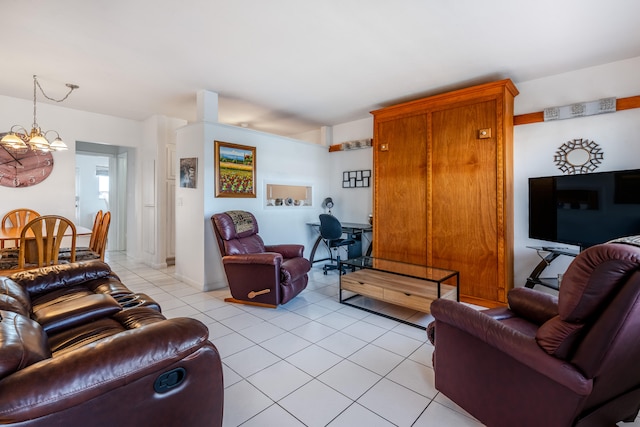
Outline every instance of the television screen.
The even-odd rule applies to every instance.
[[[546,241],[577,245],[584,248],[620,237],[632,235],[640,235],[640,169],[584,174],[529,178],[529,237]]]

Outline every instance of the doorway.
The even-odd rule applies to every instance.
[[[76,223],[91,229],[97,210],[111,211],[111,225],[109,229],[107,247],[108,251],[126,251],[127,198],[126,193],[128,148],[83,142],[76,142]]]

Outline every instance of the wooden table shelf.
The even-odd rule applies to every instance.
[[[351,303],[350,300],[360,295],[429,314],[431,302],[438,298],[445,298],[459,301],[459,273],[455,271],[379,259],[371,257],[361,257],[356,259],[340,261],[346,268],[347,273],[340,276],[339,293],[340,302],[364,310],[387,317],[391,317],[379,312]],[[394,318],[404,323],[423,328],[424,327],[400,319]],[[352,292],[354,294],[343,299],[343,291]]]

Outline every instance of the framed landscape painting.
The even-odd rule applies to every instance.
[[[216,189],[215,197],[256,198],[255,182],[256,170],[256,148],[219,141],[214,141],[215,161]]]

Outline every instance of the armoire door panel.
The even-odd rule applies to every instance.
[[[491,307],[507,304],[506,294],[513,285],[513,101],[518,91],[510,80],[505,79],[411,101],[374,111],[374,256],[460,271],[460,292],[462,300]]]
[[[478,131],[482,129],[496,129],[496,109],[495,100],[433,112],[431,116],[432,123],[431,190],[431,224],[438,224],[428,231],[430,246],[433,250],[431,263],[435,266],[460,271],[460,292],[495,301],[498,280],[497,261],[497,219],[496,196],[497,175],[496,166],[496,137],[483,138]]]
[[[419,264],[426,262],[426,194],[426,184],[427,122],[424,114],[380,123],[377,129],[374,145],[374,176],[385,177],[375,181],[374,238],[374,253],[376,257]]]

